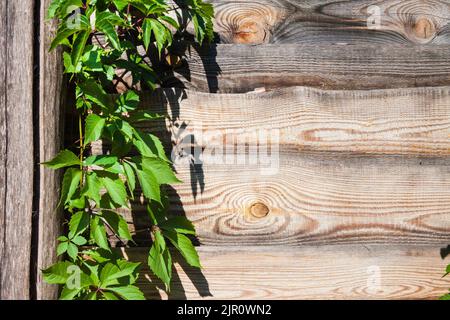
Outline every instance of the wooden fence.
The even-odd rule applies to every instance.
[[[258,298],[307,299],[324,298],[400,298],[433,299],[446,292],[450,284],[442,275],[448,262],[445,258],[450,238],[450,2],[437,0],[372,1],[213,0],[217,17],[215,27],[219,41],[209,49],[193,49],[165,83],[168,88],[145,96],[141,107],[169,114],[167,122],[144,124],[144,128],[158,133],[177,160],[174,166],[184,183],[169,189],[172,213],[189,217],[197,226],[203,270],[195,270],[177,263],[171,298]],[[55,298],[56,289],[42,284],[38,270],[55,260],[54,247],[60,224],[54,211],[59,176],[40,167],[36,163],[54,155],[61,144],[61,67],[58,53],[47,54],[48,42],[54,30],[54,24],[44,23],[43,10],[49,1],[7,1],[0,5],[0,40],[0,122],[0,298]],[[126,213],[140,247],[123,250],[125,257],[145,262],[148,249],[147,221],[142,207],[136,202],[132,212]],[[199,162],[186,151],[195,147],[203,158],[212,146],[224,146],[231,157],[221,162]],[[166,298],[147,269],[138,282],[149,298]],[[253,145],[270,155],[269,167],[251,163],[249,156]],[[379,28],[367,27],[372,18],[381,23]]]

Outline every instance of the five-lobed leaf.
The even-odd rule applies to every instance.
[[[106,228],[110,229],[120,238],[132,240],[126,221],[115,209],[128,206],[138,182],[146,199],[151,203],[158,203],[161,208],[154,212],[154,221],[162,229],[155,234],[155,240],[149,255],[149,264],[156,275],[162,279],[168,291],[171,279],[172,259],[164,237],[168,239],[182,252],[189,264],[198,266],[195,249],[189,239],[184,234],[195,235],[192,223],[179,217],[166,219],[162,203],[160,185],[179,182],[173,172],[160,140],[155,136],[141,132],[132,126],[135,122],[151,120],[162,117],[146,111],[138,111],[139,95],[132,89],[116,98],[109,94],[115,85],[117,70],[122,69],[131,73],[133,82],[130,88],[139,85],[154,89],[159,82],[158,75],[136,49],[143,44],[148,49],[152,41],[161,57],[163,49],[170,49],[173,37],[170,27],[183,31],[185,21],[177,21],[167,15],[170,8],[165,0],[108,0],[104,1],[52,0],[48,12],[49,18],[60,18],[60,26],[51,45],[51,50],[62,44],[67,48],[63,55],[65,72],[69,73],[76,86],[76,107],[82,116],[87,115],[78,156],[67,149],[45,165],[54,169],[67,168],[62,182],[61,201],[71,215],[68,237],[59,237],[58,255],[66,254],[75,264],[65,261],[71,266],[81,265],[83,269],[81,287],[74,288],[68,285],[68,276],[59,274],[61,266],[52,266],[56,273],[47,270],[47,278],[51,282],[62,284],[61,299],[115,300],[120,299],[145,299],[142,293],[135,285],[138,265],[115,257],[109,243]],[[201,42],[206,38],[212,38],[212,6],[200,0],[187,1],[187,18],[193,21],[197,39]],[[105,156],[87,156],[89,144],[103,138],[112,144],[111,153]],[[141,33],[130,42],[129,36],[132,29]],[[85,244],[101,247],[79,252]],[[141,159],[130,158],[130,152],[138,151]],[[105,290],[99,291],[100,286],[106,286]],[[103,38],[97,37],[98,33],[103,33]],[[108,42],[96,42],[100,38]],[[86,238],[89,229],[89,243]],[[135,9],[141,11],[137,15]]]

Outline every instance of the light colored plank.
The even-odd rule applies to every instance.
[[[221,43],[241,43],[250,44],[273,43],[305,43],[316,44],[321,43],[328,44],[339,43],[360,44],[364,43],[381,45],[414,43],[419,44],[450,44],[449,24],[450,20],[450,5],[448,1],[438,0],[421,1],[417,0],[381,0],[344,1],[330,0],[315,0],[303,1],[281,0],[211,0],[216,12],[215,21],[215,31],[219,34]],[[371,18],[379,19],[379,26],[375,28]]]
[[[33,189],[33,170],[34,166],[33,153],[33,51],[29,49],[33,47],[33,0],[25,1],[6,1],[6,26],[1,36],[6,38],[6,56],[0,63],[6,63],[6,108],[5,113],[0,116],[5,117],[6,135],[6,157],[1,165],[6,165],[5,174],[5,206],[3,210],[3,252],[0,260],[1,286],[0,299],[28,299],[30,295],[30,261]]]
[[[279,158],[279,170],[273,175],[264,175],[258,166],[205,164],[195,172],[189,167],[176,166],[178,176],[184,183],[176,186],[170,191],[171,201],[170,213],[180,215],[186,215],[196,226],[201,244],[215,245],[300,246],[307,244],[321,245],[351,243],[404,243],[427,244],[442,243],[450,240],[450,168],[447,159],[430,159],[391,157],[349,157],[332,154],[326,155],[283,152]],[[137,204],[133,208],[133,214],[129,219],[138,231],[149,227],[145,207]],[[267,208],[268,213],[265,217],[258,213],[252,214],[252,206],[259,204]],[[136,239],[148,244],[148,233],[141,231]]]
[[[232,250],[228,247],[200,247],[199,252],[203,267],[201,271],[177,264],[170,299],[355,299],[435,299],[448,291],[448,280],[441,278],[447,262],[441,258],[439,246],[425,247],[413,245],[404,247],[370,246],[329,246],[316,247],[305,246],[294,250],[279,248],[275,250],[259,249],[245,246]],[[147,248],[127,249],[126,254],[132,261],[142,261],[144,268],[138,285],[146,294],[148,298],[168,298],[165,294],[156,288],[163,286],[149,274],[146,265]]]
[[[268,92],[259,92],[244,94],[205,94],[192,91],[168,90],[159,96],[144,95],[142,105],[145,109],[167,114],[172,120],[167,129],[182,137],[195,134],[198,140],[202,138],[204,146],[224,141],[232,145],[245,141],[256,144],[258,130],[274,134],[278,132],[280,145],[290,147],[299,151],[328,152],[339,152],[363,154],[377,154],[450,156],[450,87],[388,90],[354,91],[328,91],[302,87],[281,89]],[[165,130],[165,123],[148,122],[142,128]],[[177,129],[183,125],[183,130]],[[221,139],[225,135],[227,139]]]
[[[40,58],[39,109],[39,155],[41,163],[53,158],[61,149],[63,137],[63,124],[62,117],[64,113],[62,97],[63,91],[62,84],[63,70],[62,59],[60,50],[49,52],[50,43],[55,34],[57,27],[56,21],[48,21],[47,16],[47,9],[51,1],[46,0],[41,2],[40,15]],[[38,238],[36,280],[36,298],[46,300],[56,299],[58,294],[58,287],[46,284],[43,280],[41,271],[57,261],[56,253],[57,239],[61,231],[61,212],[57,208],[61,178],[61,172],[52,170],[40,165],[39,194],[35,196],[39,198],[38,225]]]
[[[450,126],[450,88],[439,88],[341,92],[299,87],[264,93],[238,94],[208,94],[185,92],[187,99],[182,99],[176,91],[168,90],[159,98],[143,97],[143,107],[148,111],[167,112],[171,121],[146,123],[143,129],[159,131],[168,145],[175,145],[171,154],[183,156],[174,159],[178,176],[185,183],[175,186],[170,192],[172,213],[186,216],[196,224],[200,240],[203,244],[240,245],[279,245],[300,246],[306,244],[352,243],[413,243],[430,244],[450,240],[450,168],[448,163]],[[128,216],[138,232],[137,239],[146,243],[148,223],[145,207],[135,203],[133,214]],[[191,145],[195,146],[203,163],[192,164]],[[205,157],[214,151],[225,151],[230,157]],[[251,164],[249,156],[250,150],[259,150],[259,156]],[[270,152],[263,150],[269,135],[271,139]]]
[[[268,44],[254,46],[217,44],[208,49],[193,49],[185,53],[187,62],[175,69],[175,77],[170,72],[163,82],[166,87],[179,87],[183,85],[189,89],[208,92],[246,92],[263,87],[268,88],[292,86],[310,86],[325,89],[377,89],[448,85],[450,81],[450,58],[448,45],[436,46],[393,46],[329,44],[325,45],[287,44],[281,46],[277,44]]]

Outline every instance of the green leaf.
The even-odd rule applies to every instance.
[[[78,30],[74,28],[67,28],[66,26],[62,26],[62,27],[58,29],[56,36],[53,40],[50,46],[50,51],[54,50],[57,46],[61,44],[65,41],[66,41],[68,37],[72,36],[74,34],[79,31],[80,30]]]
[[[94,80],[90,79],[82,82],[78,84],[79,89],[80,89],[82,94],[85,95],[86,98],[95,103],[101,107],[108,109],[111,104],[110,98],[106,93],[102,87],[96,82]]]
[[[57,255],[60,256],[66,252],[68,248],[68,244],[70,243],[66,242],[62,242],[58,245],[57,250]]]
[[[161,185],[164,184],[174,184],[182,182],[177,178],[168,163],[160,159],[152,157],[141,157],[141,165],[144,171],[153,173],[152,174],[156,177],[157,183]]]
[[[175,246],[185,259],[188,264],[193,267],[202,268],[200,263],[198,254],[190,239],[183,234],[179,234],[175,232],[165,230],[163,233],[165,237],[169,239],[171,243]]]
[[[83,251],[83,254],[87,255],[99,263],[104,263],[110,261],[114,261],[121,258],[120,257],[116,251],[112,251],[108,249],[99,248],[93,249]]]
[[[43,273],[43,277],[46,282],[50,284],[65,284],[67,280],[71,275],[72,274],[68,272],[68,268],[72,266],[76,266],[71,262],[67,261],[62,261],[64,262],[59,262],[46,269],[42,271]]]
[[[108,224],[119,237],[128,240],[132,240],[132,237],[129,230],[128,225],[126,221],[122,216],[117,213],[113,211],[107,210],[103,210],[102,213],[102,218],[105,219]]]
[[[95,156],[91,156],[86,159],[84,163],[87,166],[95,165],[97,166],[104,167],[108,167],[113,165],[117,163],[118,162],[118,158],[117,156],[105,155],[97,155]]]
[[[90,35],[90,31],[86,30],[81,32],[75,36],[73,44],[72,49],[71,57],[73,66],[77,66],[81,58],[84,53],[84,50],[88,39]]]
[[[168,219],[159,224],[159,227],[165,230],[170,231],[174,231],[178,233],[193,235],[195,235],[196,234],[194,224],[185,217],[179,216]]]
[[[145,18],[142,28],[143,30],[143,35],[144,45],[147,51],[151,41],[151,35],[153,34],[155,38],[159,54],[161,56],[162,49],[166,46],[170,46],[172,42],[172,34],[168,28],[156,19],[152,18]]]
[[[101,192],[102,184],[97,175],[95,172],[89,172],[86,176],[86,182],[85,186],[84,193],[88,198],[94,200],[97,205],[100,205],[101,199]]]
[[[143,36],[144,46],[147,51],[151,41],[151,39],[152,29],[150,21],[150,19],[145,19],[142,27],[143,31]]]
[[[85,145],[86,145],[92,142],[99,140],[102,134],[105,124],[106,120],[103,118],[95,114],[89,114],[86,119],[86,123],[85,142],[84,140]]]
[[[145,298],[143,294],[138,287],[131,285],[127,285],[129,286],[117,287],[111,287],[107,289],[117,294],[126,300],[145,300]]]
[[[86,50],[88,51],[83,55],[82,59],[84,68],[87,70],[98,72],[103,72],[103,64],[101,60],[101,54],[99,50],[96,50],[92,48],[90,50]]]
[[[129,188],[130,193],[132,197],[136,187],[136,179],[132,166],[126,162],[124,162],[123,165],[123,167],[127,181],[127,184]]]
[[[129,0],[113,0],[113,2],[119,11],[121,11],[126,8],[129,3]]]
[[[60,300],[72,300],[80,293],[83,288],[76,288],[70,289],[66,286],[65,285],[62,291],[61,290]]]
[[[117,50],[121,50],[120,43],[116,30],[114,26],[111,22],[105,20],[97,24],[96,27],[100,32],[104,33],[107,38],[108,39],[110,44]]]
[[[444,295],[440,297],[439,296],[439,300],[450,300],[450,293],[448,293]]]
[[[119,298],[113,293],[105,291],[102,292],[102,296],[103,296],[105,300],[119,300]]]
[[[81,165],[80,164],[80,159],[72,152],[68,150],[63,150],[52,160],[44,163],[42,164],[52,169],[58,169],[66,167],[77,166]]]
[[[90,218],[90,214],[85,211],[80,211],[79,213],[73,214],[69,223],[69,238],[72,239],[84,232],[88,227],[89,226]]]
[[[129,120],[132,124],[133,123],[145,121],[149,121],[154,120],[161,119],[165,118],[165,116],[161,114],[153,113],[149,113],[145,111],[136,111],[131,114],[130,113]]]
[[[112,263],[107,263],[103,268],[100,275],[101,288],[106,288],[115,285],[120,285],[118,284],[125,285],[124,277],[134,276],[130,279],[127,282],[134,281],[137,276],[137,271],[141,263],[133,263],[123,260],[117,261],[117,265]],[[122,281],[118,281],[119,278]]]
[[[121,112],[126,112],[134,110],[138,107],[140,100],[140,99],[139,95],[135,92],[131,90],[119,96],[121,97],[117,99],[118,108],[118,112],[123,113]]]
[[[158,202],[161,202],[160,187],[154,175],[150,172],[148,172],[135,168],[138,179],[142,189],[142,191],[144,195],[147,199],[154,200]]]
[[[102,269],[100,273],[100,280],[101,286],[102,288],[106,288],[110,285],[114,285],[118,284],[117,278],[121,278],[119,274],[120,270],[118,266],[117,266],[112,263],[107,263]]]
[[[106,230],[104,225],[100,218],[101,217],[95,216],[91,219],[91,237],[99,247],[104,248],[102,249],[110,250],[110,249],[106,233]]]
[[[133,134],[134,128],[127,122],[123,120],[119,120],[115,122],[119,130],[126,138],[130,140],[133,138]]]
[[[134,138],[133,144],[138,150],[142,156],[149,157],[158,157],[162,159],[167,162],[170,162],[165,153],[164,148],[159,138],[151,134],[139,132],[138,130],[134,130],[133,134]]]
[[[87,244],[87,240],[82,236],[78,236],[71,240],[71,241],[78,246],[82,246],[86,244]]]
[[[122,180],[118,177],[115,179],[113,179],[109,176],[103,176],[105,177],[100,177],[100,180],[105,187],[112,200],[116,203],[124,207],[128,207],[127,197],[128,199],[127,194],[125,186]]]
[[[181,28],[180,27],[179,23],[175,20],[169,16],[160,16],[162,17],[158,17],[162,20],[168,23],[173,27],[177,29]]]
[[[62,0],[52,0],[52,1],[49,6],[48,9],[47,17],[50,19],[54,18],[55,17],[57,12],[61,6]]]
[[[73,243],[68,243],[68,245],[67,252],[70,258],[74,261],[76,261],[78,254],[79,251],[77,246]]]
[[[172,259],[169,251],[167,247],[164,239],[160,231],[154,233],[155,238],[148,257],[148,264],[153,273],[161,280],[162,280],[166,287],[166,290],[169,290],[172,274]]]
[[[69,168],[65,173],[63,178],[60,203],[66,203],[70,200],[77,190],[79,186],[81,180],[82,174],[81,170],[77,168]]]

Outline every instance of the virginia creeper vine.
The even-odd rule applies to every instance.
[[[212,22],[213,14],[212,6],[200,0],[180,0],[169,3],[164,0],[53,0],[49,8],[49,17],[58,19],[59,27],[51,46],[51,51],[60,45],[64,47],[63,59],[66,73],[75,89],[75,108],[78,114],[79,126],[79,140],[70,148],[63,150],[54,159],[43,164],[52,169],[65,169],[62,185],[60,203],[67,215],[67,234],[58,238],[57,254],[65,258],[42,272],[47,283],[63,285],[60,299],[144,299],[144,295],[136,285],[140,263],[127,261],[112,248],[110,237],[115,237],[125,244],[134,242],[127,223],[120,213],[120,208],[129,208],[139,190],[145,201],[152,226],[151,231],[152,244],[148,257],[149,268],[165,285],[165,289],[169,291],[172,274],[172,259],[169,244],[179,251],[190,266],[200,267],[199,258],[189,236],[195,236],[195,230],[191,222],[184,217],[168,217],[166,213],[168,198],[161,186],[178,182],[162,144],[157,137],[136,128],[135,123],[156,120],[162,116],[139,109],[140,97],[136,88],[154,90],[160,83],[155,67],[172,49],[175,42],[190,37],[186,26],[193,25],[194,34],[192,38],[200,44],[213,38]],[[132,81],[125,92],[115,92],[115,85],[121,81],[118,70],[131,73]],[[91,146],[100,140],[110,147],[105,155],[92,155]]]

